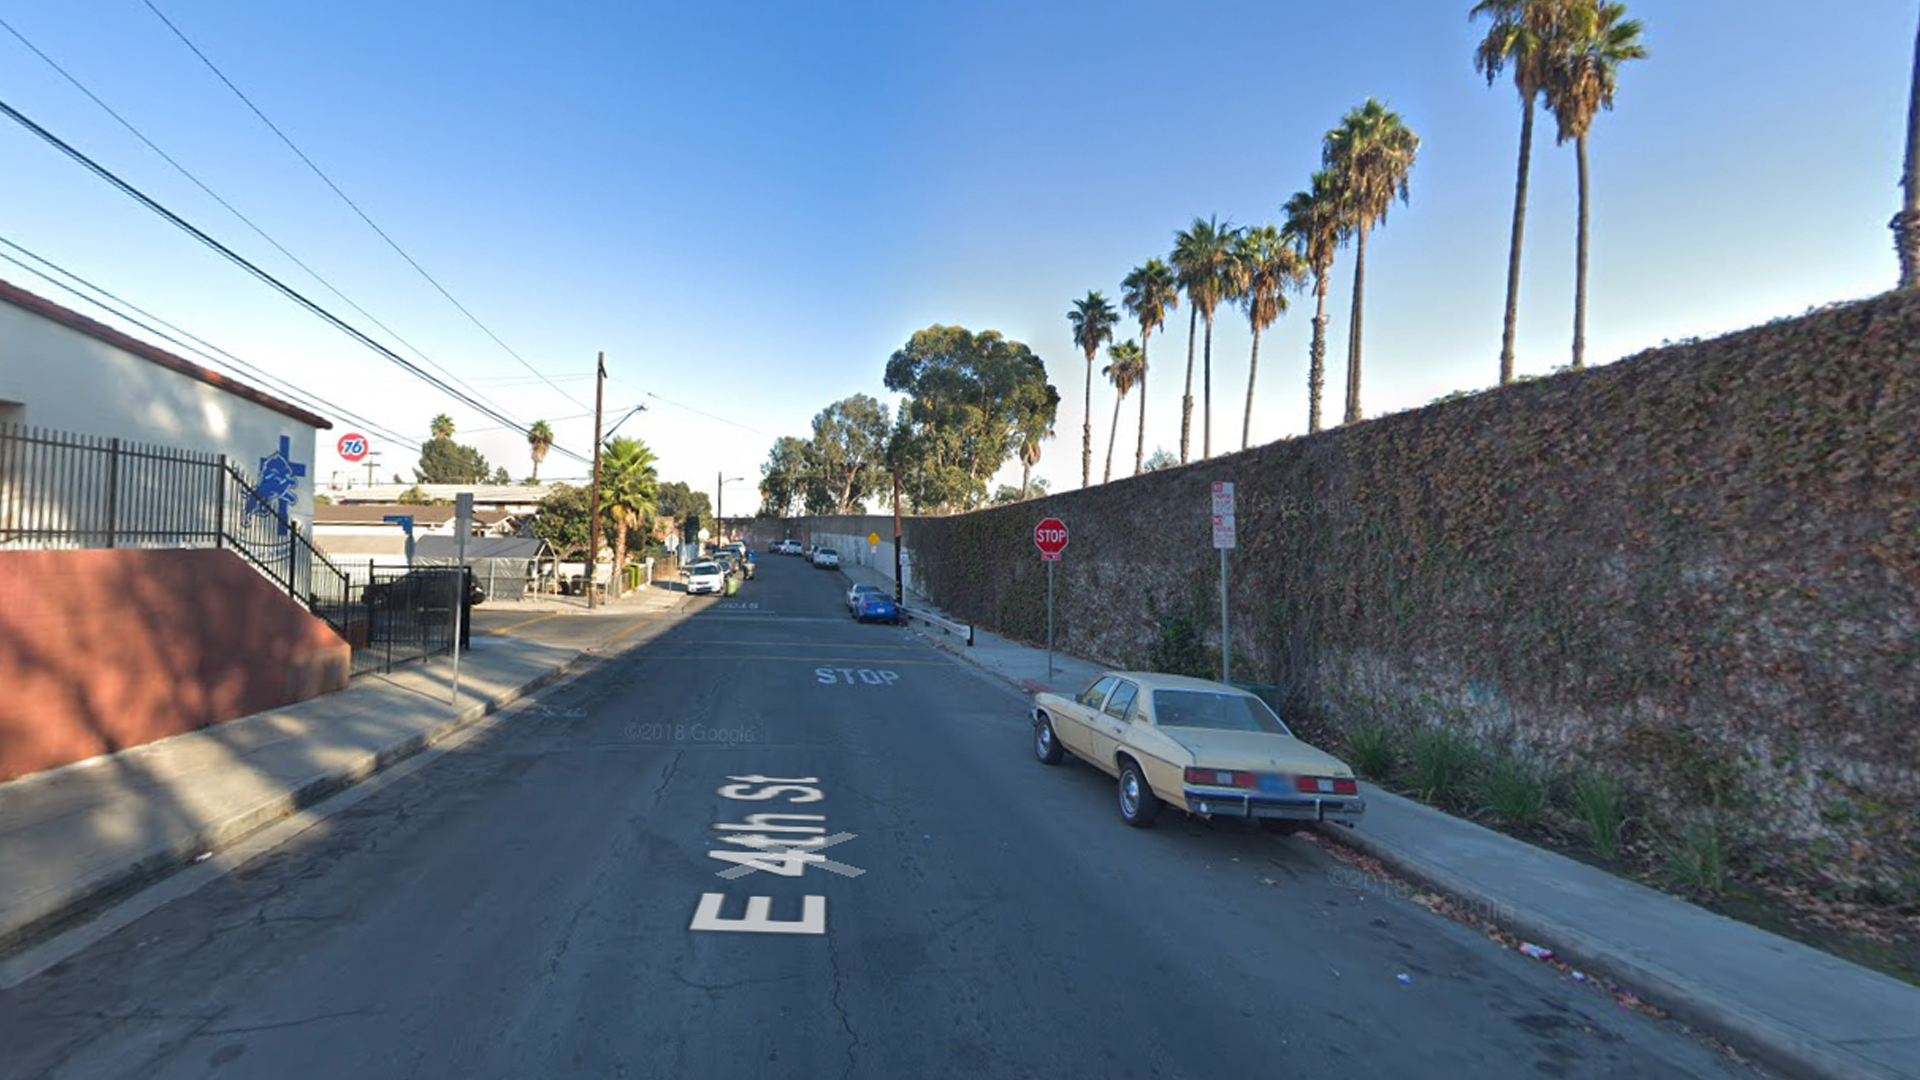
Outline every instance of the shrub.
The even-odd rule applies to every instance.
[[[1726,884],[1727,850],[1726,839],[1716,820],[1692,821],[1676,832],[1662,838],[1660,846],[1667,876],[1674,883],[1702,897],[1713,897],[1724,891]]]
[[[1479,755],[1471,740],[1450,727],[1428,727],[1417,731],[1408,742],[1409,775],[1420,799],[1445,807],[1459,805],[1468,793],[1478,771]]]
[[[1485,809],[1512,825],[1530,829],[1536,826],[1546,806],[1548,795],[1548,784],[1536,769],[1509,755],[1504,755],[1489,764],[1482,777],[1480,792]]]
[[[1384,725],[1372,720],[1364,720],[1353,727],[1347,737],[1347,751],[1350,765],[1362,776],[1377,783],[1383,783],[1391,780],[1398,762],[1392,731]]]
[[[1611,859],[1618,857],[1620,840],[1626,819],[1626,799],[1623,785],[1613,777],[1595,772],[1586,772],[1576,777],[1573,786],[1573,811],[1583,827],[1593,851],[1602,858]]]

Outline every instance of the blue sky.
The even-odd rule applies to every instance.
[[[746,508],[772,436],[806,433],[817,410],[853,392],[883,396],[882,367],[915,330],[940,322],[1001,331],[1042,355],[1065,401],[1039,472],[1059,491],[1078,486],[1084,369],[1063,314],[1089,288],[1117,299],[1121,278],[1198,215],[1266,224],[1315,168],[1324,131],[1370,94],[1388,102],[1423,140],[1411,194],[1369,243],[1363,405],[1374,416],[1495,382],[1519,112],[1515,93],[1474,73],[1468,3],[1380,0],[1340,3],[615,4],[341,0],[323,5],[154,0],[336,183],[491,330],[561,389],[539,381],[401,260],[213,77],[141,0],[0,1],[0,16],[355,302],[519,421],[552,420],[564,446],[590,453],[593,356],[608,353],[610,411],[656,396],[624,429],[656,447],[663,476],[711,491],[718,475],[750,478],[727,488],[731,508]],[[1595,126],[1589,361],[1604,363],[1666,340],[1715,334],[1891,287],[1897,274],[1890,241],[1917,12],[1907,1],[1846,0],[1812,16],[1787,0],[1636,0],[1652,57],[1623,71],[1618,107]],[[415,439],[444,410],[490,460],[527,473],[524,439],[416,381],[182,235],[8,122],[0,130],[0,234],[263,368]],[[405,354],[399,346],[185,180],[15,39],[0,30],[0,96],[174,210]],[[1521,302],[1519,369],[1544,374],[1569,357],[1575,166],[1543,118],[1535,154]],[[1253,441],[1303,433],[1310,295],[1263,337]],[[1243,316],[1223,307],[1214,333],[1214,451],[1238,449],[1250,340]],[[1146,445],[1177,450],[1186,315],[1152,342]],[[1331,286],[1327,410],[1338,417],[1352,264],[1343,251]],[[1093,415],[1098,481],[1114,400],[1095,378]],[[7,263],[0,276],[97,316],[98,312]],[[412,466],[412,452],[376,437],[383,477]],[[1130,473],[1135,399],[1124,410],[1115,473]],[[317,472],[346,469],[324,444]],[[556,454],[547,475],[584,471]]]

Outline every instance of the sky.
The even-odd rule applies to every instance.
[[[559,436],[542,478],[584,477],[591,450],[595,357],[606,354],[608,423],[639,437],[658,454],[661,477],[712,493],[723,479],[729,514],[756,507],[760,466],[777,435],[806,435],[818,410],[856,392],[886,399],[883,366],[916,330],[938,324],[997,330],[1034,348],[1064,400],[1037,474],[1057,492],[1079,487],[1086,359],[1071,341],[1066,311],[1091,289],[1118,303],[1121,279],[1197,217],[1270,224],[1319,163],[1323,134],[1369,96],[1385,101],[1421,139],[1410,195],[1368,240],[1361,403],[1371,417],[1496,383],[1520,113],[1517,93],[1474,72],[1470,2],[1224,3],[892,2],[687,4],[418,0],[297,5],[217,0],[0,0],[0,99],[355,327],[522,425],[545,418]],[[1918,13],[1908,0],[1841,0],[1811,16],[1789,0],[1629,0],[1651,56],[1622,70],[1616,109],[1597,118],[1590,141],[1592,220],[1587,359],[1602,364],[1672,340],[1706,337],[1887,290],[1898,278],[1891,240]],[[435,414],[518,480],[531,469],[524,435],[435,389],[264,285],[3,117],[0,121],[0,253],[37,266],[23,248],[360,419],[329,411],[315,470],[322,483],[367,475],[336,456],[334,436],[369,433],[382,480],[410,472]],[[1576,197],[1574,157],[1543,116],[1536,135],[1520,297],[1518,370],[1543,375],[1570,359]],[[1251,430],[1254,445],[1306,432],[1310,293],[1263,335]],[[1223,305],[1212,336],[1213,452],[1238,451],[1252,340],[1243,314]],[[1187,313],[1150,340],[1145,448],[1178,451]],[[1327,416],[1340,417],[1351,293],[1352,249],[1338,255],[1329,292]],[[20,40],[24,38],[320,277],[315,278],[153,151]],[[376,232],[174,34],[157,8],[381,230]],[[2,260],[0,278],[181,351]],[[1115,411],[1099,358],[1093,392],[1094,482],[1099,483]],[[1138,397],[1123,408],[1113,472],[1130,475]]]

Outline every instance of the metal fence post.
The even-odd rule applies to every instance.
[[[119,462],[121,454],[121,441],[117,436],[109,441],[106,510],[106,548],[111,549],[116,546],[116,531],[118,507],[118,486]]]
[[[214,536],[216,549],[224,548],[226,543],[225,523],[226,519],[226,495],[228,484],[228,460],[226,454],[221,454],[218,460],[219,466],[214,475],[215,496],[214,501],[215,507]]]

